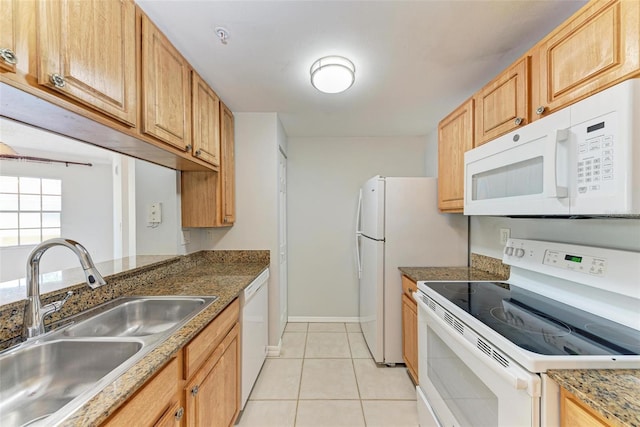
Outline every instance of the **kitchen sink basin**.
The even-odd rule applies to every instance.
[[[135,341],[56,340],[32,345],[0,356],[0,370],[2,377],[0,384],[0,412],[2,425],[11,426],[35,425],[70,402],[75,398],[91,389],[99,381],[142,349],[143,343]]]
[[[114,381],[165,340],[175,331],[216,300],[218,297],[179,297],[146,296],[142,297],[121,297],[61,321],[68,324],[0,353],[0,423],[1,427],[26,426],[57,426],[105,387]]]
[[[118,299],[101,306],[96,309],[98,313],[85,320],[80,321],[66,328],[63,334],[67,337],[141,337],[163,333],[174,327],[187,318],[201,310],[205,305],[215,300],[209,297],[204,298],[194,297],[127,297]]]

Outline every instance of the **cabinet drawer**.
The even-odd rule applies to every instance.
[[[413,299],[413,295],[412,295],[417,289],[417,283],[415,282],[411,279],[404,275],[402,275],[402,283],[403,293],[407,295],[411,300],[414,304],[416,304],[414,300]]]
[[[149,381],[131,398],[127,402],[123,407],[104,423],[103,426],[116,427],[129,425],[150,426],[156,423],[176,400],[178,394],[181,378],[181,361],[179,356],[173,358],[158,374]]]
[[[209,355],[226,334],[239,319],[239,300],[236,299],[223,311],[202,331],[184,348],[184,378],[189,379],[209,356]]]

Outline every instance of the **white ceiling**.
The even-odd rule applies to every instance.
[[[289,136],[412,136],[425,135],[434,129],[441,118],[472,94],[586,2],[582,0],[512,1],[345,1],[339,0],[279,1],[137,0],[141,7],[234,112],[277,112]],[[310,84],[309,68],[316,59],[331,54],[346,56],[356,64],[356,82],[347,92],[333,95],[319,93]],[[219,25],[231,33],[227,44],[222,44],[216,37],[213,29]]]

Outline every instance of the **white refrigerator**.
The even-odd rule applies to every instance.
[[[363,334],[375,362],[381,364],[403,363],[402,355],[401,274],[397,267],[404,266],[426,267],[459,266],[468,266],[468,218],[460,214],[440,214],[437,207],[437,179],[422,177],[386,177],[376,176],[366,181],[360,191],[356,229],[356,245],[359,279],[359,318]]]

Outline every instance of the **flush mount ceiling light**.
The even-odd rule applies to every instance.
[[[326,93],[339,93],[345,91],[353,85],[355,78],[355,66],[349,59],[339,56],[326,56],[315,61],[311,67],[310,71],[311,77],[311,84],[320,91]]]

